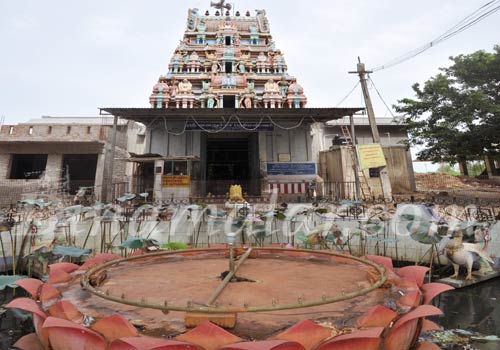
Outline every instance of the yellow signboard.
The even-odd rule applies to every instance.
[[[383,150],[380,144],[365,144],[361,145],[356,145],[357,149],[359,161],[361,169],[366,169],[384,167],[387,165]]]
[[[163,176],[162,179],[162,187],[165,188],[189,188],[190,186],[190,177],[188,176]]]

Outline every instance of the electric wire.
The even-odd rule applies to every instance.
[[[413,58],[442,42],[466,30],[485,19],[496,12],[500,10],[500,0],[492,0],[482,6],[464,18],[455,25],[439,36],[430,42],[391,60],[384,64],[369,70],[374,72],[393,67]]]
[[[337,103],[336,107],[338,107],[346,100],[348,99],[351,94],[355,91],[358,86],[359,86],[360,82],[358,81],[345,97],[338,103]]]
[[[371,75],[368,75],[368,79],[372,85],[376,92],[379,97],[387,109],[390,113],[393,118],[396,118],[392,111],[389,107],[388,105],[377,88],[375,84],[370,76]]]
[[[276,123],[270,116],[267,116],[267,117],[273,125],[281,129],[286,130],[292,130],[300,127],[302,124],[305,118],[306,117],[302,117],[300,121],[295,125],[291,127],[285,127]]]
[[[163,117],[164,125],[165,130],[167,134],[175,136],[179,136],[183,135],[186,131],[187,126],[188,122],[188,119],[186,119],[183,130],[180,132],[174,132],[169,130],[167,123],[166,117]]]

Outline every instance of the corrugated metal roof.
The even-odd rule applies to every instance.
[[[274,120],[291,121],[299,121],[303,118],[308,119],[312,122],[325,122],[352,115],[365,108],[360,107],[354,108],[329,108],[273,109],[255,108],[257,109],[234,109],[230,108],[214,109],[162,109],[140,108],[101,108],[101,113],[107,113],[118,116],[125,119],[133,120],[139,122],[147,123],[164,118],[170,121],[185,121],[190,118],[194,118],[199,121],[208,121],[226,119],[230,117],[237,117],[244,121],[251,121],[269,117]]]

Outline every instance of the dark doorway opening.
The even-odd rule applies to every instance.
[[[238,184],[242,186],[244,192],[249,192],[249,181],[251,177],[249,138],[238,139],[234,139],[207,139],[207,149],[206,153],[207,161],[206,174],[207,184],[206,191],[218,195],[229,193],[229,186]]]
[[[153,198],[154,183],[155,173],[154,175],[155,169],[155,162],[147,162],[145,163],[139,163],[136,169],[136,175],[135,173],[136,178],[135,183],[136,188],[135,191],[137,193],[146,193],[146,192],[150,194],[148,198]]]
[[[63,170],[69,179],[68,190],[70,194],[76,193],[80,187],[93,187],[95,184],[95,180],[98,156],[97,154],[68,154],[63,156]]]
[[[46,154],[13,154],[12,157],[10,179],[40,179],[44,172],[46,167],[48,155]]]
[[[235,96],[229,95],[231,96],[223,96],[223,108],[236,108],[236,105]]]
[[[233,73],[233,66],[232,62],[226,62],[225,65],[225,72],[228,73]]]
[[[225,39],[225,44],[226,46],[230,46],[232,44],[231,40],[232,41],[230,36],[226,36]]]

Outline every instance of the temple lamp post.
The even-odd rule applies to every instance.
[[[230,232],[226,234],[226,239],[229,246],[229,269],[231,273],[234,273],[234,267],[235,269],[234,262],[234,245],[236,237],[236,233],[234,232]]]

